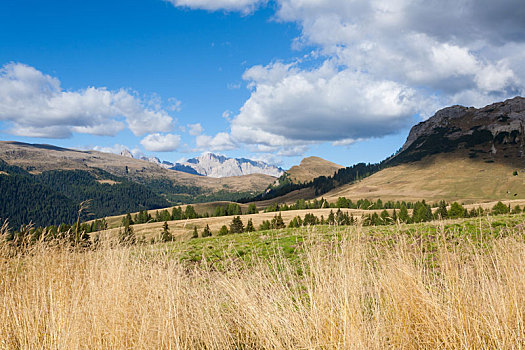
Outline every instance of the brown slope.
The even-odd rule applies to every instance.
[[[195,186],[207,189],[211,192],[222,190],[233,192],[263,191],[271,183],[275,181],[274,177],[261,174],[222,178],[213,178],[194,175],[172,170],[165,169],[151,162],[135,159],[114,154],[94,151],[82,151],[62,148],[49,145],[37,145],[8,141],[0,141],[0,158],[12,165],[16,165],[34,173],[50,170],[60,169],[65,170],[86,170],[97,168],[118,176],[124,176],[134,180],[164,178],[172,180],[180,185]]]
[[[323,195],[330,201],[335,201],[339,197],[345,197],[353,199],[363,198],[389,200],[417,200],[438,201],[442,199],[448,201],[458,201],[468,203],[484,201],[510,199],[525,199],[525,174],[522,169],[503,162],[488,163],[459,154],[448,153],[431,156],[417,162],[403,164],[385,169],[357,183],[344,185]],[[513,171],[518,171],[518,175],[514,176]]]
[[[311,181],[315,178],[321,176],[332,176],[335,172],[344,167],[337,164],[323,159],[318,157],[313,156],[311,157],[304,158],[298,166],[294,166],[285,173],[289,174],[291,180],[296,183],[303,183]]]

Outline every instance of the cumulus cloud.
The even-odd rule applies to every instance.
[[[215,11],[219,10],[228,11],[237,11],[246,14],[250,13],[256,8],[262,4],[266,3],[268,0],[166,0],[169,2],[178,7],[184,7],[194,9],[202,9],[210,11]]]
[[[243,76],[252,92],[237,115],[227,115],[231,125],[231,139],[250,145],[255,151],[288,154],[299,152],[310,144],[328,141],[337,146],[345,146],[360,140],[394,133],[408,126],[415,114],[427,118],[440,108],[453,104],[480,106],[525,93],[525,9],[519,0],[453,0],[433,1],[410,0],[276,0],[276,20],[298,23],[302,34],[290,44],[299,49],[313,49],[314,54],[301,57],[294,62],[278,62],[250,67]],[[246,11],[246,1],[209,1],[171,0],[196,9]],[[213,139],[207,135],[202,141]],[[251,4],[263,4],[254,0]]]
[[[0,70],[0,121],[6,121],[10,125],[9,132],[16,135],[37,137],[62,138],[70,137],[73,132],[97,135],[114,135],[127,127],[136,135],[162,131],[172,130],[174,119],[156,104],[148,104],[137,97],[135,93],[124,89],[113,91],[102,88],[89,87],[78,91],[67,91],[62,88],[58,79],[45,74],[30,66],[18,63],[10,63],[3,66]]]
[[[156,133],[145,136],[140,142],[145,149],[149,151],[160,152],[168,152],[176,150],[180,146],[181,139],[180,135],[170,134],[165,134]]]
[[[294,62],[275,62],[250,68],[243,74],[252,93],[237,114],[230,117],[231,137],[258,150],[287,153],[291,149],[307,146],[312,143],[329,141],[334,145],[344,146],[360,140],[396,132],[410,124],[414,114],[426,119],[440,108],[453,104],[458,104],[479,106],[525,93],[525,8],[519,0],[490,1],[452,0],[434,1],[412,0],[276,0],[276,20],[298,23],[302,34],[291,43],[295,48],[313,50],[315,54],[301,57]]]
[[[202,134],[203,130],[203,128],[201,124],[199,123],[195,123],[197,124],[188,124],[189,132],[190,135],[195,136]]]
[[[236,144],[230,135],[230,134],[224,132],[220,132],[214,136],[204,135],[200,135],[196,137],[196,145],[198,150],[205,151],[211,151],[213,152],[236,149]]]
[[[414,89],[396,82],[385,80],[373,80],[369,75],[353,71],[349,69],[339,70],[337,66],[330,62],[325,62],[320,68],[309,70],[302,70],[293,65],[284,65],[278,62],[265,67],[257,66],[252,68],[245,73],[245,77],[254,88],[251,96],[234,119],[231,126],[232,134],[237,140],[247,143],[256,143],[282,146],[312,142],[343,140],[350,138],[382,136],[409,124],[412,115],[418,110],[419,101]]]

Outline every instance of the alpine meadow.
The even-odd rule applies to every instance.
[[[525,9],[518,0],[395,1],[335,0],[154,0],[77,2],[20,0],[0,3],[0,303],[0,349],[525,349],[525,96]]]

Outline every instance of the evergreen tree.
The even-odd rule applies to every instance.
[[[252,219],[250,218],[248,221],[247,226],[246,224],[245,232],[253,232],[255,231],[255,227],[254,227]]]
[[[448,216],[447,206],[445,201],[443,200],[442,199],[439,203],[438,208],[435,213],[435,217],[437,218],[446,219]]]
[[[392,221],[392,219],[388,213],[386,209],[385,209],[381,212],[380,217],[383,224],[390,224]]]
[[[509,212],[509,208],[504,204],[500,201],[492,208],[492,214],[495,215],[506,214]]]
[[[312,226],[318,224],[318,219],[314,214],[308,213],[306,213],[303,222],[303,226]]]
[[[404,202],[400,205],[399,218],[400,222],[407,223],[411,222],[410,221],[410,217],[409,216],[407,207],[405,203]]]
[[[122,226],[131,225],[135,224],[134,223],[134,221],[133,221],[130,213],[123,217],[122,222]]]
[[[250,203],[248,207],[248,208],[247,214],[254,214],[258,213],[257,207],[256,207],[255,203]]]
[[[414,206],[413,213],[412,221],[417,223],[418,222],[430,221],[432,218],[432,214],[430,206],[426,204],[424,200],[421,202],[418,201]]]
[[[271,224],[270,221],[266,220],[262,220],[264,221],[260,224],[259,229],[259,231],[269,230],[271,228]]]
[[[126,244],[134,244],[136,241],[136,239],[134,231],[130,223],[131,220],[126,220],[124,224],[123,230],[122,227],[119,232],[119,239],[121,243]],[[128,218],[131,219],[131,217]]]
[[[190,205],[187,205],[186,209],[184,214],[185,218],[190,219],[194,219],[198,217],[197,213],[195,211],[194,207]]]
[[[206,224],[205,228],[203,230],[202,237],[207,237],[212,236],[212,234],[208,224]]]
[[[218,235],[222,236],[223,235],[227,235],[228,233],[228,229],[226,225],[223,225],[220,229]]]
[[[294,217],[290,222],[288,226],[290,228],[298,228],[300,225],[299,226],[297,218],[299,217]]]
[[[286,226],[283,220],[280,211],[279,214],[274,216],[274,217],[271,222],[271,228],[274,229],[281,229],[286,227]],[[304,222],[303,223],[304,225]]]
[[[244,226],[240,216],[237,216],[233,218],[231,223],[230,226],[230,233],[240,233],[244,232]]]
[[[328,217],[327,222],[330,225],[334,225],[335,223],[335,216],[332,210],[331,210]]]
[[[161,236],[161,240],[164,242],[173,241],[174,239],[173,235],[170,233],[168,223],[166,222],[164,222],[163,227],[163,231]]]
[[[522,212],[522,211],[519,205],[516,205],[512,211],[512,214],[518,214]]]
[[[198,231],[196,226],[194,226],[192,237],[193,238],[198,238]]]
[[[172,210],[171,216],[171,220],[181,220],[182,218],[182,211],[181,207],[174,207]]]
[[[463,206],[456,202],[455,202],[451,204],[451,207],[449,211],[448,212],[448,216],[451,218],[462,218],[466,216],[466,210]]]

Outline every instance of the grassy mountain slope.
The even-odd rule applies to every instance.
[[[510,164],[498,162],[489,163],[465,157],[460,154],[442,154],[427,157],[420,161],[398,165],[393,167],[386,168],[356,183],[344,185],[323,195],[330,201],[342,196],[353,199],[366,198],[374,198],[402,200],[416,200],[421,199],[472,202],[501,199],[518,199],[525,198],[525,173],[522,173],[522,169]],[[516,176],[512,175],[515,171],[519,172]]]
[[[315,178],[322,176],[330,176],[340,169],[344,167],[334,163],[321,158],[312,156],[310,157],[304,158],[298,166],[294,166],[288,170],[286,172],[291,180],[296,183],[303,183],[311,181]]]

